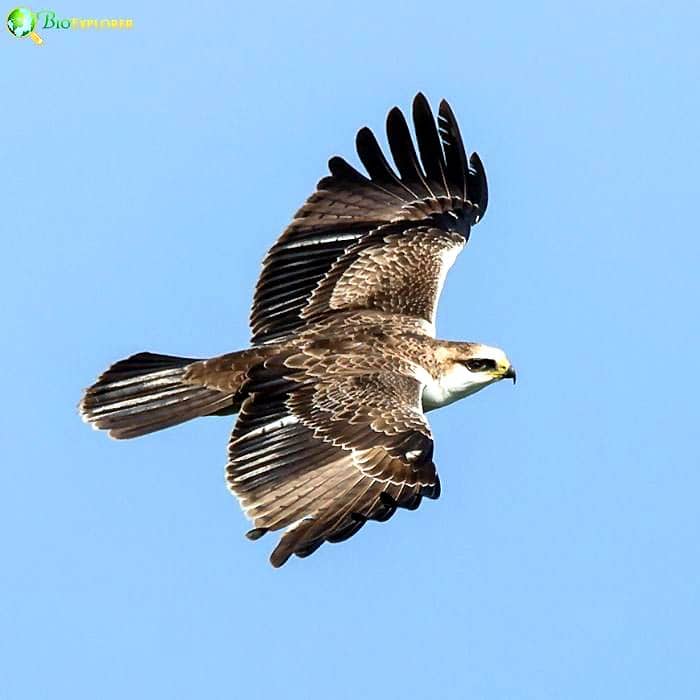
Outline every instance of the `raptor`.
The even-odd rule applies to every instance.
[[[442,100],[436,120],[424,95],[416,95],[412,109],[417,152],[406,118],[396,107],[387,116],[387,138],[394,165],[387,161],[372,131],[365,127],[357,133],[356,147],[367,174],[362,174],[340,157],[330,158],[329,170],[265,258],[255,293],[251,316],[251,347],[205,360],[142,352],[110,366],[84,394],[79,407],[84,421],[118,439],[133,438],[203,416],[239,414],[228,445],[227,483],[254,527],[246,534],[253,541],[271,531],[284,531],[271,556],[273,566],[282,566],[292,554],[305,558],[325,542],[340,542],[352,536],[369,520],[385,521],[399,508],[416,509],[424,497],[435,499],[440,495],[440,483],[433,460],[433,437],[425,414],[501,380],[517,377],[504,351],[475,342],[454,342],[436,339],[435,312],[446,275],[487,208],[488,194],[484,167],[477,153],[467,156],[452,109]]]

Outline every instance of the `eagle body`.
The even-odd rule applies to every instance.
[[[433,437],[424,412],[449,404],[515,373],[503,350],[478,343],[443,341],[434,337],[437,303],[448,272],[486,208],[488,196],[484,168],[476,153],[468,158],[452,111],[443,100],[436,121],[425,98],[420,93],[412,103],[418,154],[403,114],[395,107],[387,118],[387,135],[396,170],[388,163],[371,131],[362,128],[357,137],[357,149],[367,177],[336,156],[329,163],[330,171],[265,257],[251,312],[251,347],[205,360],[142,352],[112,365],[85,393],[79,408],[85,421],[119,439],[141,436],[201,416],[239,414],[228,445],[227,484],[253,525],[247,537],[257,539],[269,531],[284,530],[270,560],[280,567],[293,554],[305,558],[324,543],[349,539],[368,520],[386,520],[399,508],[416,509],[423,497],[437,498],[441,487],[433,460]]]

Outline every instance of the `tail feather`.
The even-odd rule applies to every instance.
[[[86,390],[79,407],[82,418],[97,429],[108,430],[111,437],[118,439],[132,438],[182,423],[193,418],[223,411],[231,406],[234,401],[234,394],[186,382],[185,375],[189,366],[199,360],[195,359],[148,353],[139,353],[113,365],[100,376],[95,384]]]

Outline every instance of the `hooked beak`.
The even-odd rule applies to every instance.
[[[503,374],[503,378],[512,379],[514,385],[516,382],[517,378],[515,369],[511,366],[510,366],[507,371]]]

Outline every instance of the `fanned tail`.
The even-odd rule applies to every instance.
[[[143,352],[120,361],[113,365],[100,376],[96,383],[87,389],[80,403],[79,408],[83,420],[97,429],[107,430],[110,436],[117,439],[132,438],[179,424],[197,417],[225,411],[233,405],[235,394],[220,391],[184,381],[188,366],[200,360]]]

